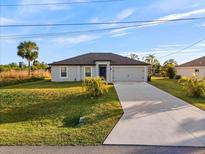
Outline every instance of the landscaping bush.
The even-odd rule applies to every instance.
[[[175,78],[176,79],[178,80],[182,78],[182,76],[180,75],[176,75]]]
[[[83,85],[90,95],[96,97],[103,95],[103,94],[108,92],[108,83],[103,79],[99,77],[87,77],[89,78],[85,78]]]
[[[188,78],[189,77],[184,77],[181,79],[179,81],[186,91],[188,96],[198,97],[202,97],[205,96],[205,80],[203,79],[199,79],[197,75],[195,73],[192,77]]]
[[[160,74],[161,77],[167,77],[167,73],[166,72],[164,69],[161,69]]]
[[[167,75],[169,78],[170,79],[174,79],[175,75],[176,75],[176,71],[174,65],[169,64],[167,65],[166,66],[166,71]]]

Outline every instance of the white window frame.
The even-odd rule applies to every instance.
[[[86,68],[90,68],[90,69],[91,73],[90,71],[91,75],[90,77],[92,77],[92,67],[90,66],[85,66],[84,69],[84,77],[86,78],[87,77],[86,74]]]
[[[60,66],[59,70],[59,74],[60,78],[64,79],[67,78],[68,78],[68,66]],[[66,68],[66,76],[64,77],[61,76],[61,68],[64,67]]]

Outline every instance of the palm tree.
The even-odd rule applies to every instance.
[[[143,58],[145,62],[151,64],[152,66],[152,74],[153,74],[159,71],[160,63],[157,59],[154,54],[150,54],[144,57]]]
[[[131,53],[130,55],[129,53],[129,58],[133,59],[134,60],[139,60],[140,59],[138,55],[133,53]]]
[[[176,61],[173,59],[169,59],[165,61],[163,65],[165,66],[169,64],[172,64],[174,66],[178,65]]]
[[[17,54],[17,55],[23,58],[24,60],[24,58],[27,59],[28,63],[28,75],[31,76],[31,62],[36,59],[38,58],[38,51],[39,49],[36,43],[31,41],[23,41],[25,42],[21,42],[17,48],[18,49]]]
[[[144,57],[144,61],[150,64],[154,65],[159,64],[159,62],[156,58],[154,54],[150,54]]]

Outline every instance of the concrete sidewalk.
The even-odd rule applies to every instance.
[[[149,84],[145,83],[115,83],[115,87],[123,108],[124,114],[107,138],[103,144],[117,144],[140,145],[152,145],[175,146],[190,146],[205,147],[205,112],[165,92]]]

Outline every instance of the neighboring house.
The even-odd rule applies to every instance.
[[[105,78],[108,82],[129,81],[127,82],[134,81],[141,81],[146,82],[147,80],[147,69],[149,65],[147,63],[135,60],[115,54],[111,53],[89,53],[71,58],[56,62],[51,63],[51,73],[52,81],[58,82],[63,81],[80,81],[84,79],[85,77],[98,76]]]
[[[177,71],[177,73],[178,75],[187,76],[189,77],[193,75],[193,73],[199,74],[197,75],[200,77],[205,77],[205,56],[202,57],[197,59],[196,59],[186,63],[180,65],[176,67]]]

